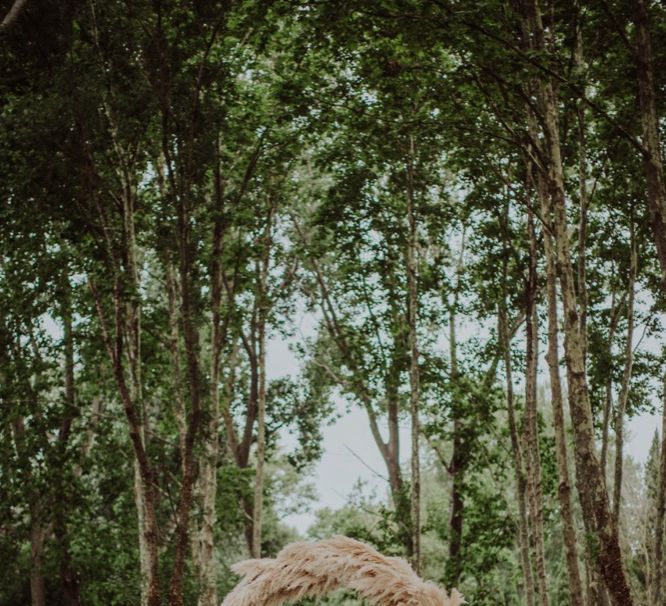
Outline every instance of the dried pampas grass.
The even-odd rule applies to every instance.
[[[319,597],[341,588],[353,590],[370,604],[376,606],[458,606],[465,601],[455,588],[450,595],[444,590],[433,583],[421,580],[404,559],[384,556],[366,544],[343,536],[338,536],[330,539],[313,542],[297,542],[286,547],[273,559],[246,560],[235,565],[232,569],[243,578],[223,602],[221,606],[279,606],[309,597]]]

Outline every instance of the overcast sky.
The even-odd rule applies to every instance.
[[[341,417],[336,423],[323,430],[323,456],[315,467],[312,480],[316,488],[318,499],[308,513],[288,516],[284,521],[304,534],[314,519],[314,512],[322,507],[338,508],[344,505],[355,484],[360,480],[367,484],[367,489],[375,489],[379,495],[386,494],[386,482],[380,476],[385,476],[385,467],[369,429],[366,414],[358,407],[352,407],[348,413],[344,412],[344,405],[341,401],[338,406]],[[631,419],[627,425],[629,435],[626,447],[626,453],[641,463],[646,460],[655,429],[661,428],[661,416],[647,414]],[[267,374],[269,379],[298,372],[298,363],[287,343],[274,338],[268,346]],[[410,433],[408,424],[403,424],[401,437],[403,464],[409,461],[409,445]]]

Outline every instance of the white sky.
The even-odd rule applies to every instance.
[[[325,507],[338,508],[344,505],[355,484],[360,480],[366,483],[368,489],[375,489],[380,496],[386,492],[386,483],[376,474],[385,475],[384,464],[370,432],[365,414],[359,407],[352,407],[349,413],[345,413],[345,406],[341,401],[337,407],[342,416],[332,425],[323,430],[323,456],[314,469],[312,480],[317,491],[318,499],[307,513],[288,516],[284,521],[304,534],[315,519],[314,511]],[[631,419],[628,424],[627,454],[642,464],[647,458],[654,431],[661,428],[661,416],[645,414]],[[287,342],[272,339],[268,348],[267,374],[269,379],[297,372],[298,363]],[[402,463],[409,461],[409,427],[404,425],[401,429]]]

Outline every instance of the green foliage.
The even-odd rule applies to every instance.
[[[539,245],[537,292],[541,351],[545,343],[545,265],[541,250],[546,230],[527,172],[526,152],[535,153],[525,109],[537,110],[530,82],[546,73],[557,82],[571,246],[586,275],[577,274],[576,294],[586,293],[587,372],[595,430],[605,440],[604,410],[620,393],[626,346],[630,232],[638,245],[635,358],[629,386],[627,418],[657,410],[665,361],[662,350],[664,299],[636,140],[642,133],[636,93],[631,4],[547,3],[548,53],[524,50],[516,7],[490,0],[475,3],[386,0],[379,2],[241,1],[28,3],[12,26],[0,30],[0,529],[0,606],[30,603],[30,571],[44,577],[48,604],[69,604],[63,578],[72,572],[83,604],[139,604],[141,584],[135,477],[137,469],[120,381],[132,390],[155,493],[161,587],[167,588],[175,561],[177,513],[183,484],[186,430],[191,422],[195,485],[188,530],[197,533],[204,517],[201,480],[210,444],[218,444],[214,559],[221,598],[236,582],[229,565],[247,555],[256,469],[260,325],[264,322],[269,348],[278,342],[296,353],[298,368],[285,377],[268,368],[266,396],[267,457],[262,553],[270,557],[299,535],[284,520],[313,509],[316,498],[311,480],[324,449],[325,428],[345,406],[360,406],[377,424],[380,450],[391,427],[408,424],[410,385],[407,211],[412,200],[416,225],[419,399],[423,443],[423,569],[426,577],[458,586],[473,604],[522,604],[524,589],[517,544],[518,512],[497,311],[507,307],[518,431],[522,433],[528,250],[526,207],[536,214]],[[340,510],[320,509],[308,534],[313,539],[341,533],[364,540],[391,555],[408,555],[411,528],[411,480],[403,438],[391,489],[378,496],[359,486]],[[539,397],[539,441],[550,602],[567,603],[568,591],[557,492],[559,486],[549,396]],[[658,442],[654,443],[643,482],[629,460],[622,512],[648,535],[655,515]],[[658,116],[666,112],[666,18],[663,6],[650,5]],[[643,538],[628,531],[623,550],[637,600],[644,596],[649,567]],[[196,604],[202,586],[195,558],[187,552],[183,602]],[[595,556],[600,546],[575,508],[581,563]],[[454,488],[462,503],[463,529],[457,556],[449,555],[454,539],[451,498]],[[213,386],[214,319],[219,315],[220,365],[218,384]],[[359,600],[341,592],[322,603],[352,606]],[[583,43],[583,63],[575,64],[576,33]],[[586,192],[589,201],[584,242],[582,201]],[[211,387],[218,387],[220,413],[216,419]],[[214,304],[216,266],[220,267],[219,302]],[[37,549],[30,541],[41,531],[45,538]]]

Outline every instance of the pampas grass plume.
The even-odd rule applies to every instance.
[[[366,544],[343,536],[337,536],[329,539],[312,542],[297,542],[286,547],[273,559],[246,560],[235,565],[232,569],[243,578],[223,602],[221,606],[278,606],[295,603],[303,598],[320,597],[341,588],[353,590],[363,599],[373,606],[460,606],[464,601],[462,595],[455,589],[449,594],[434,583],[421,580],[404,559],[384,556]]]

